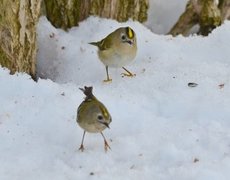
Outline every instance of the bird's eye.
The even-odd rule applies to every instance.
[[[103,116],[102,115],[98,115],[98,120],[102,120],[103,118]]]
[[[121,37],[122,40],[125,40],[126,38],[127,37],[123,34]]]

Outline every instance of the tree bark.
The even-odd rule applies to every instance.
[[[7,0],[0,0],[0,5],[1,3],[0,10],[0,64],[4,67],[9,68],[12,74],[17,71],[21,72],[25,72],[31,75],[36,80],[36,54],[37,50],[36,39],[36,26],[38,19],[40,11],[40,6],[41,0],[17,0],[13,1]]]
[[[127,21],[130,18],[143,22],[147,20],[147,12],[149,5],[148,0],[90,0],[66,0],[51,0],[43,0],[45,1],[47,17],[54,26],[58,28],[67,29],[77,25],[81,21],[85,19],[91,15],[97,15],[101,17],[115,19],[121,22]]]
[[[227,16],[228,16],[230,4],[229,2],[230,0],[220,0],[219,4],[216,4],[215,0],[189,0],[187,4],[185,12],[182,14],[177,22],[169,32],[170,35],[171,33],[174,37],[175,36],[179,34],[186,35],[194,25],[198,24],[200,27],[199,33],[206,36],[207,35],[215,28],[220,25]]]
[[[230,0],[219,0],[219,5],[218,6],[221,12],[221,16],[222,22],[226,19],[230,20]]]
[[[198,13],[199,14],[201,10],[201,7],[200,0],[196,1],[197,0],[191,0],[187,3],[185,12],[182,14],[177,22],[172,28],[168,34],[170,34],[174,36],[181,34],[185,36],[186,36],[192,27],[198,23],[199,19]]]

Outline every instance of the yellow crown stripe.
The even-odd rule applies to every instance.
[[[107,111],[104,107],[100,107],[101,110],[104,117],[107,118],[109,117],[109,115]]]
[[[133,30],[132,29],[128,27],[128,36],[129,38],[133,38],[134,34],[133,35]]]

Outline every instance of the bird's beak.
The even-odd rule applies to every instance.
[[[133,45],[133,41],[131,40],[126,40],[127,43],[131,45]]]
[[[110,129],[109,124],[106,122],[99,122],[105,125],[106,127]]]
[[[98,122],[104,125],[108,128],[110,129],[109,125],[110,124],[102,120],[98,120]]]

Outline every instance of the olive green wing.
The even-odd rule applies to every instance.
[[[101,40],[102,41],[94,42],[90,42],[89,44],[96,46],[100,49],[98,50],[104,51],[102,50],[106,50],[110,48],[112,44],[111,37],[111,35],[108,35],[108,36]]]

